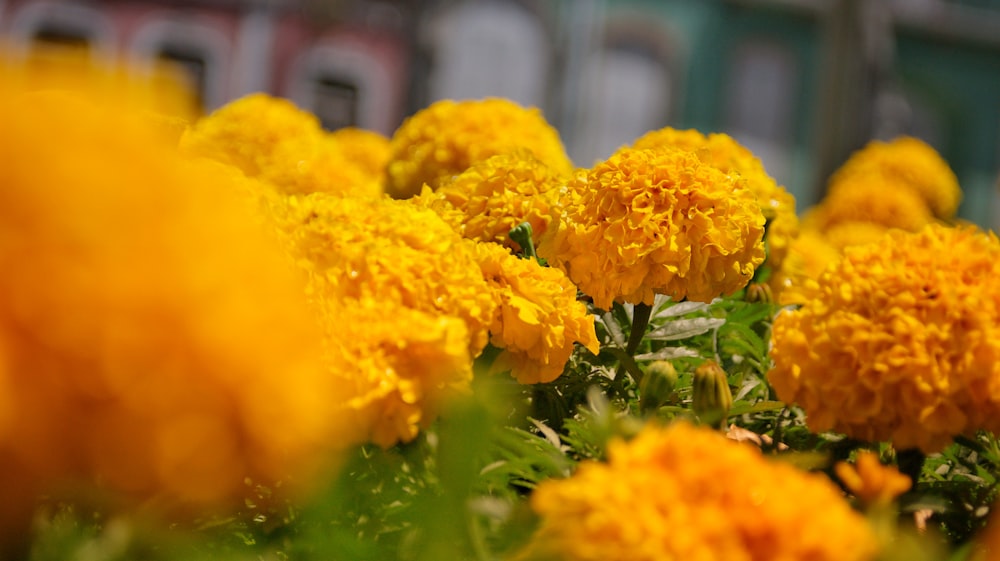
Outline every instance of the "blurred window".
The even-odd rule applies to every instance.
[[[486,97],[504,97],[525,106],[543,107],[549,80],[551,50],[544,25],[536,14],[515,2],[486,1],[460,3],[437,16],[430,25],[428,38],[432,51],[429,92],[432,101],[443,99],[478,99]]]
[[[393,103],[395,82],[390,69],[390,63],[379,57],[378,50],[345,38],[334,38],[304,52],[293,62],[288,89],[289,97],[300,107],[317,115],[324,127],[331,130],[348,126],[354,126],[390,135],[396,123],[396,108]]]
[[[141,24],[132,40],[131,51],[141,61],[148,63],[167,63],[179,71],[180,79],[186,82],[195,96],[199,105],[209,110],[220,106],[227,100],[225,88],[230,48],[229,42],[224,33],[209,25],[186,20],[179,16],[165,16],[160,15]]]
[[[571,149],[574,161],[583,166],[590,166],[593,162],[606,159],[618,148],[631,143],[644,133],[665,126],[671,101],[672,80],[667,65],[651,50],[635,44],[609,46],[589,56],[583,66],[583,86],[581,94],[580,127]]]
[[[794,54],[788,47],[776,42],[753,39],[739,43],[733,54],[727,87],[725,130],[760,158],[768,172],[780,182],[788,182],[791,171],[795,113],[797,97],[798,70]]]

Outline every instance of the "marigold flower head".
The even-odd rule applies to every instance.
[[[831,177],[831,190],[841,183],[862,176],[876,175],[901,184],[917,193],[937,218],[947,220],[954,216],[962,197],[962,193],[956,176],[947,163],[933,147],[914,137],[902,136],[887,142],[875,140],[853,154]]]
[[[1000,286],[1000,243],[993,234],[985,234],[972,227],[949,228],[933,224],[916,234],[893,230],[879,242],[846,249],[838,266],[827,268],[814,286],[804,288],[805,304],[801,309],[780,313],[773,326],[771,355],[775,363],[768,377],[781,400],[803,406],[810,428],[818,432],[832,429],[865,441],[892,441],[898,449],[918,447],[926,452],[938,451],[956,435],[1000,429]]]
[[[837,476],[854,496],[866,505],[873,506],[890,504],[900,495],[910,489],[912,485],[912,480],[893,466],[886,466],[881,463],[877,453],[870,451],[863,451],[858,454],[855,464],[850,464],[846,462],[839,462],[833,467]]]
[[[472,374],[472,359],[469,353],[469,335],[465,324],[460,318],[436,313],[428,313],[385,300],[342,298],[331,298],[322,300],[323,324],[327,327],[330,376],[352,396],[346,405],[357,414],[357,422],[367,440],[384,447],[412,440],[436,418],[443,404],[456,395],[468,392]]]
[[[846,221],[832,225],[823,232],[823,236],[830,245],[839,250],[849,247],[871,243],[879,240],[889,232],[890,228],[874,222]]]
[[[313,460],[328,439],[343,440],[346,434],[331,435],[327,402],[338,398],[322,372],[320,332],[302,297],[303,280],[235,195],[227,176],[215,166],[181,160],[168,137],[146,120],[101,98],[80,98],[71,104],[52,96],[21,95],[0,81],[0,161],[0,309],[0,408],[9,407],[7,424],[0,423],[0,493],[6,498],[0,510],[7,514],[13,496],[31,497],[32,493],[63,482],[97,483],[130,497],[162,496],[179,502],[206,503],[238,498],[247,475],[261,481],[293,476]]]
[[[421,195],[410,200],[414,203],[431,208],[465,237],[470,239],[501,244],[515,251],[523,249],[508,236],[511,229],[525,221],[531,225],[535,245],[547,228],[558,200],[558,192],[565,181],[526,150],[493,156],[474,164],[462,173],[443,181],[436,191],[425,187]]]
[[[363,160],[355,158],[336,140],[324,132],[315,116],[298,108],[291,101],[262,94],[252,94],[233,101],[198,121],[181,137],[181,148],[187,155],[203,157],[234,166],[250,177],[266,181],[280,192],[294,194],[325,192],[366,196],[381,195],[381,176],[368,171]]]
[[[844,222],[867,222],[890,228],[896,228],[913,232],[918,231],[933,220],[933,216],[925,201],[914,191],[897,181],[882,175],[862,175],[858,174],[843,178],[831,187],[821,203],[810,211],[809,215],[804,221],[811,227],[824,231]]]
[[[390,142],[389,138],[377,132],[356,127],[344,127],[334,131],[328,135],[338,146],[340,152],[358,168],[377,180],[380,186],[384,184],[387,172],[387,166],[391,156]]]
[[[585,305],[577,300],[577,288],[560,270],[541,266],[535,259],[520,259],[501,246],[493,243],[474,243],[475,250],[480,268],[498,303],[490,328],[491,340],[494,346],[504,349],[494,363],[492,371],[509,371],[518,381],[525,384],[550,382],[560,376],[574,349],[575,343],[579,343],[595,354],[599,351],[593,315],[589,314]]]
[[[694,129],[682,130],[667,127],[645,133],[631,145],[636,149],[674,148],[695,152],[703,162],[718,168],[725,173],[737,173],[746,180],[747,186],[756,196],[766,219],[770,221],[766,237],[769,245],[769,265],[774,269],[780,268],[791,241],[798,235],[799,226],[794,197],[768,175],[762,163],[753,153],[730,136],[723,133],[713,133],[706,135]]]
[[[613,301],[652,304],[655,294],[666,294],[677,300],[709,301],[719,295],[732,293],[746,285],[764,257],[762,238],[765,220],[755,197],[742,179],[701,162],[694,153],[678,150],[648,150],[624,149],[571,182],[558,225],[552,225],[538,248],[539,254],[563,270],[600,308],[609,309]]]
[[[285,233],[293,256],[310,276],[310,289],[317,298],[347,297],[391,302],[420,311],[457,317],[465,321],[470,337],[470,352],[475,356],[485,347],[496,304],[471,250],[460,236],[431,210],[385,197],[372,199],[315,193],[302,197],[288,197],[271,203],[277,227]]]
[[[631,442],[613,441],[609,446],[607,463],[583,462],[569,479],[543,481],[531,496],[531,506],[541,517],[541,525],[526,548],[515,557],[519,561],[536,559],[634,561],[673,559],[698,560],[821,560],[856,561],[872,559],[877,551],[876,537],[864,518],[850,508],[834,484],[822,475],[805,473],[790,465],[766,460],[756,448],[730,441],[717,432],[677,422],[665,428],[646,427]]]
[[[803,230],[792,242],[787,256],[779,270],[774,272],[768,281],[775,297],[781,305],[802,304],[808,299],[802,292],[806,285],[815,283],[825,269],[840,258],[840,251],[828,241],[826,237],[813,230]]]
[[[444,180],[465,170],[473,164],[494,155],[524,148],[558,174],[570,174],[573,166],[566,153],[558,133],[544,118],[539,109],[523,107],[511,101],[497,98],[489,98],[481,100],[452,101],[444,100],[436,102],[406,119],[393,135],[390,142],[392,155],[388,168],[387,193],[396,198],[409,198],[419,193],[424,183],[434,190]]]

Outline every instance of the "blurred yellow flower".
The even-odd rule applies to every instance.
[[[338,146],[339,151],[351,162],[371,177],[376,178],[380,185],[384,185],[387,174],[387,166],[391,156],[390,142],[389,138],[377,132],[355,127],[345,127],[332,132],[328,135]]]
[[[435,191],[426,186],[420,195],[409,200],[432,209],[466,238],[487,242],[495,242],[521,252],[520,246],[508,236],[511,229],[523,222],[531,224],[533,241],[537,244],[552,218],[553,207],[557,204],[559,190],[566,180],[557,175],[529,152],[521,150],[488,158],[474,164],[465,171],[449,179],[445,179]]]
[[[0,410],[0,487],[2,524],[16,523],[17,500],[65,483],[99,484],[135,499],[156,495],[167,504],[227,501],[241,495],[245,476],[264,481],[302,474],[328,443],[353,442],[349,426],[334,426],[329,404],[340,398],[321,368],[321,333],[302,296],[304,281],[236,195],[229,176],[217,166],[180,159],[170,137],[143,116],[103,88],[75,94],[25,94],[0,79],[0,258]]]
[[[511,254],[502,246],[491,243],[474,243],[479,266],[498,303],[490,328],[492,345],[505,350],[496,358],[491,370],[497,372],[509,370],[518,381],[525,384],[550,382],[560,376],[577,342],[596,355],[599,351],[593,315],[589,314],[585,305],[577,300],[577,287],[559,270],[541,266],[535,259],[521,259]]]
[[[854,465],[839,461],[834,467],[835,473],[848,490],[864,504],[870,506],[886,505],[892,503],[897,497],[911,488],[912,482],[909,477],[900,473],[898,469],[893,466],[882,465],[877,453],[868,450],[859,452]]]
[[[705,428],[696,428],[684,422],[663,428],[648,426],[630,442],[614,441],[609,446],[607,463],[582,462],[574,475],[565,480],[552,479],[541,482],[531,497],[531,505],[541,518],[541,524],[527,547],[514,558],[519,561],[556,559],[566,561],[720,560],[857,561],[872,559],[878,551],[875,536],[865,519],[850,508],[835,485],[822,475],[802,472],[790,465],[765,459],[756,448],[727,440],[723,435]]]
[[[829,226],[823,233],[824,239],[832,246],[841,251],[845,248],[875,242],[881,239],[890,231],[889,227],[874,222],[846,221]]]
[[[338,298],[371,299],[399,305],[431,314],[458,317],[466,324],[470,339],[469,351],[474,357],[485,347],[496,306],[491,290],[484,279],[471,249],[461,237],[432,211],[412,204],[383,197],[371,199],[314,193],[306,196],[271,200],[271,209],[278,228],[284,232],[294,258],[309,274],[311,291],[315,298]]]
[[[957,178],[947,163],[934,148],[917,138],[902,136],[887,142],[873,141],[851,155],[845,163],[835,172],[830,181],[831,192],[844,182],[855,181],[860,177],[881,176],[886,181],[904,185],[918,195],[937,218],[947,220],[954,216],[962,197],[962,193]]]
[[[766,236],[769,248],[768,265],[774,269],[779,269],[792,240],[798,235],[799,226],[794,197],[783,187],[778,185],[774,179],[768,175],[762,163],[753,153],[727,134],[719,133],[704,134],[694,129],[682,130],[667,127],[645,133],[631,145],[636,149],[649,149],[665,147],[691,151],[696,153],[702,162],[711,165],[728,174],[736,173],[746,180],[746,185],[756,196],[766,219],[770,221]]]
[[[832,263],[840,258],[840,251],[828,241],[826,237],[812,230],[803,230],[792,242],[787,256],[779,270],[774,272],[768,282],[776,299],[781,305],[804,304],[807,298],[803,293],[803,287],[809,284],[814,284],[824,270]]]
[[[837,225],[847,222],[868,222],[888,228],[895,228],[915,232],[935,219],[926,203],[919,194],[898,181],[885,176],[872,174],[866,175],[857,174],[846,177],[831,185],[830,190],[819,205],[810,210],[802,221],[807,227],[817,229],[824,232]]]
[[[316,116],[299,109],[290,101],[259,93],[235,100],[196,122],[181,138],[181,149],[186,154],[210,159],[234,166],[250,177],[265,181],[281,192],[291,194],[322,192],[376,197],[382,193],[381,176],[366,168],[371,163],[342,148],[343,144],[323,131]]]
[[[764,258],[762,238],[765,219],[755,197],[742,179],[701,162],[694,153],[680,150],[648,150],[624,149],[573,180],[563,201],[563,211],[558,223],[551,224],[538,249],[540,255],[564,271],[601,309],[610,309],[613,301],[652,304],[655,294],[665,294],[676,300],[706,301],[744,288]]]
[[[892,231],[879,242],[846,249],[839,266],[827,268],[815,285],[804,288],[805,306],[779,314],[773,326],[771,355],[775,363],[768,377],[781,400],[802,405],[812,431],[835,430],[866,441],[892,441],[898,449],[918,447],[926,452],[939,451],[955,435],[1000,429],[1000,288],[1000,244],[994,234],[985,234],[972,227],[949,228],[932,224],[917,234]]]
[[[547,123],[538,108],[526,108],[508,100],[497,98],[488,98],[481,100],[452,101],[446,100],[439,101],[407,118],[391,138],[391,159],[389,163],[386,192],[396,198],[408,198],[418,194],[425,183],[433,190],[443,181],[464,171],[473,164],[489,157],[519,149],[527,150],[558,174],[570,174],[573,168],[557,131]]]

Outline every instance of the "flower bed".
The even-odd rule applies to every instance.
[[[139,77],[103,68],[40,71],[3,62],[0,75],[0,449],[0,554],[7,559],[508,559],[512,560],[665,559],[803,560],[990,559],[1000,554],[1000,532],[989,523],[1000,466],[1000,361],[1000,241],[953,218],[961,192],[946,162],[916,138],[874,143],[860,150],[832,177],[828,198],[798,219],[793,200],[749,151],[724,134],[660,128],[587,169],[573,169],[554,130],[539,112],[499,99],[439,102],[410,117],[391,138],[354,129],[326,133],[315,118],[286,101],[255,93],[206,116],[183,115]]]

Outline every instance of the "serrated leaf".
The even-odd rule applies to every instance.
[[[661,319],[681,316],[691,313],[702,311],[708,308],[711,304],[700,302],[683,302],[672,304],[667,301],[656,305],[655,312],[652,316],[653,319]]]
[[[655,352],[636,355],[634,359],[638,361],[669,360],[679,358],[696,358],[701,355],[696,351],[686,347],[667,347]]]
[[[546,425],[542,422],[532,418],[528,418],[542,434],[546,439],[549,442],[557,449],[562,450],[563,446],[558,434],[551,428]]]
[[[729,412],[729,416],[737,416],[745,414],[765,412],[781,410],[786,407],[785,403],[778,401],[763,401],[752,404],[746,403],[734,403]]]
[[[699,335],[720,327],[726,322],[725,318],[692,318],[688,319],[681,319],[669,322],[653,330],[646,334],[645,339],[664,341],[680,340]]]

